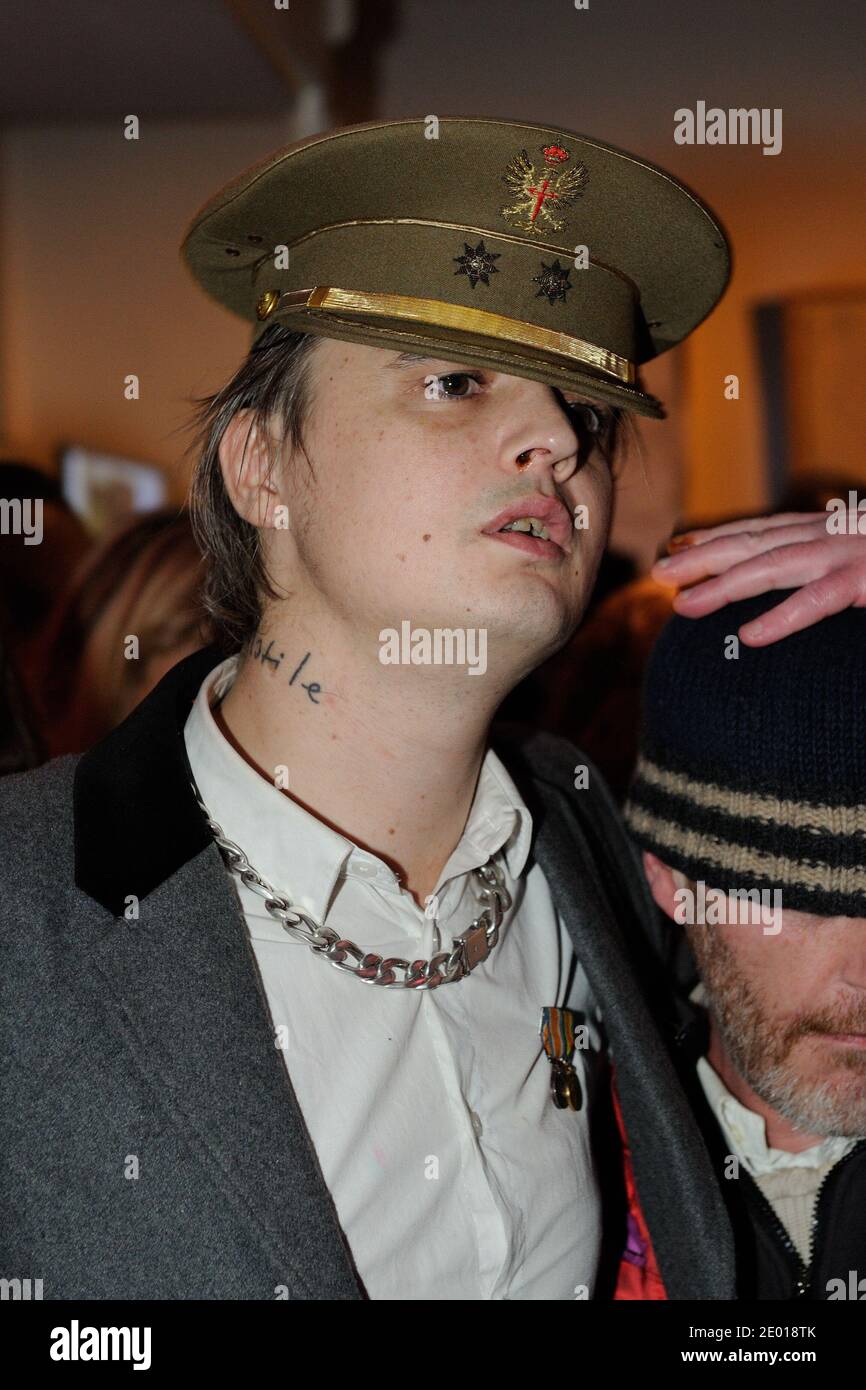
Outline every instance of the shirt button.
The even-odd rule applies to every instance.
[[[477,1138],[480,1137],[483,1132],[483,1124],[478,1114],[473,1109],[470,1113],[472,1126]]]

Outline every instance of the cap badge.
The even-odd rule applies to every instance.
[[[464,242],[464,255],[452,258],[458,265],[458,269],[454,272],[456,275],[463,274],[468,277],[470,286],[474,289],[479,280],[485,285],[489,285],[489,275],[497,272],[498,268],[492,263],[502,254],[488,252],[481,239],[474,249],[468,244]]]
[[[518,197],[514,204],[500,208],[501,215],[512,225],[532,234],[561,230],[565,222],[554,214],[571,206],[588,182],[589,172],[581,161],[568,168],[560,167],[572,158],[567,150],[557,145],[542,147],[544,165],[537,171],[525,149],[508,164],[502,179]]]
[[[561,266],[558,258],[549,265],[541,262],[541,273],[531,278],[540,285],[536,297],[546,296],[551,305],[558,300],[565,301],[567,292],[572,286],[569,279],[570,269]]]

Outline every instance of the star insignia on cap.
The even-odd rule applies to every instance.
[[[470,286],[474,289],[479,280],[485,285],[489,285],[489,275],[497,272],[497,268],[493,263],[501,254],[487,251],[482,238],[474,249],[468,244],[464,242],[464,255],[452,259],[459,264],[455,274],[464,274],[469,278]]]
[[[541,262],[541,273],[531,278],[540,285],[536,297],[546,296],[551,305],[558,300],[566,301],[566,292],[573,287],[569,281],[570,269],[561,266],[558,258],[549,265]]]

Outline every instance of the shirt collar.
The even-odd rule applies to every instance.
[[[766,1137],[766,1124],[763,1117],[743,1104],[731,1093],[706,1057],[701,1057],[697,1064],[698,1073],[707,1099],[731,1147],[731,1152],[738,1156],[752,1176],[761,1176],[785,1168],[819,1168],[830,1162],[835,1163],[855,1145],[857,1139],[831,1135],[810,1148],[795,1153],[769,1146]],[[705,1005],[704,983],[699,982],[689,996],[696,1003]]]
[[[323,923],[340,877],[362,878],[381,891],[406,901],[394,872],[379,857],[364,850],[314,816],[256,771],[221,733],[210,704],[224,696],[234,679],[239,657],[231,656],[214,668],[202,682],[183,732],[187,751],[204,802],[228,839],[240,844],[262,876],[291,895],[293,902]],[[445,922],[460,902],[467,874],[501,849],[508,876],[515,881],[524,869],[530,848],[532,825],[531,814],[499,756],[489,747],[484,757],[473,802],[461,838],[443,868],[434,891],[438,901],[438,920]],[[291,863],[291,881],[286,880]]]

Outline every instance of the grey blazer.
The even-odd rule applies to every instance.
[[[200,683],[222,654],[209,647],[178,664],[120,727],[82,757],[62,757],[35,771],[0,780],[0,921],[3,989],[2,1176],[0,1183],[0,1277],[42,1279],[46,1299],[355,1299],[367,1297],[272,1032],[264,991],[234,886],[188,786],[183,726]],[[532,856],[541,865],[604,1015],[641,1201],[670,1298],[734,1299],[733,1236],[707,1153],[672,1067],[664,1021],[652,1018],[652,965],[639,946],[655,908],[612,799],[590,763],[590,789],[574,791],[573,768],[588,761],[568,741],[503,725],[492,740],[534,815]],[[141,901],[138,921],[124,919],[124,903],[132,893]],[[621,1180],[615,1155],[604,1174],[614,1188]]]

